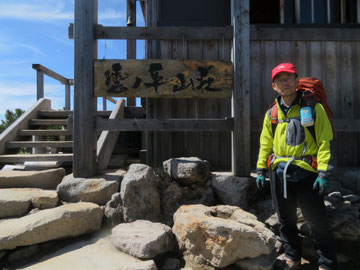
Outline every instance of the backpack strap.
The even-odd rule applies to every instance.
[[[278,115],[278,108],[277,104],[275,104],[269,109],[268,114],[268,115],[271,119],[272,133],[274,137],[276,129],[278,122],[279,124]],[[315,100],[313,98],[312,102],[306,101],[306,105],[301,102],[300,105],[302,107],[306,106],[310,106],[312,109],[314,120],[315,118],[315,113],[314,109],[316,104]],[[306,128],[308,129],[312,136],[316,144],[316,137],[314,125],[313,126],[307,127]],[[285,122],[283,121],[282,121],[280,122]]]
[[[272,129],[273,136],[275,135],[275,131],[278,123],[278,107],[276,104],[272,106],[269,111],[269,116],[271,117],[271,121]]]

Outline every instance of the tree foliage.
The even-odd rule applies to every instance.
[[[0,133],[1,133],[14,122],[25,112],[21,109],[17,108],[14,112],[10,110],[6,110],[5,115],[5,121],[3,120],[1,120],[0,127]]]

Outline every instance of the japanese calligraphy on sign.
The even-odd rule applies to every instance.
[[[207,98],[228,98],[232,96],[233,82],[233,69],[232,62],[185,60],[181,61],[175,60],[166,60],[152,59],[150,60],[97,60],[94,64],[94,82],[95,96],[144,97],[156,98],[157,97],[162,98],[166,97],[171,98],[188,98],[192,97]]]

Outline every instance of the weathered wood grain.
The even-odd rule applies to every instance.
[[[97,43],[94,34],[94,28],[97,23],[98,7],[97,9],[98,0],[75,0],[75,19],[74,62],[74,83],[74,129],[73,133],[74,137],[74,154],[73,171],[74,177],[90,177],[96,174],[96,136],[95,129],[96,99],[94,96],[94,89],[93,62],[97,57]]]
[[[249,11],[249,1],[247,0],[242,1],[232,0],[231,3],[233,30],[234,28],[233,47],[234,82],[234,86],[232,108],[232,114],[234,118],[234,130],[232,136],[232,171],[235,176],[249,176],[251,167],[250,160],[245,153],[250,153],[250,70],[250,34]]]
[[[173,60],[152,59],[150,60],[97,60],[94,64],[94,85],[95,96],[145,97],[158,98],[188,98],[192,97],[207,98],[222,98],[231,97],[233,82],[233,69],[230,62],[190,60],[185,60],[181,61]]]
[[[230,119],[120,119],[122,120],[114,119],[104,119],[98,118],[96,121],[96,126],[98,130],[125,131],[229,131],[233,130],[233,119],[229,118]]]
[[[97,142],[97,171],[101,171],[107,168],[108,165],[115,145],[119,134],[119,131],[111,131],[105,130],[107,131],[102,131],[102,132]],[[109,118],[110,119],[122,119],[124,116],[125,100],[123,99],[119,99],[116,104]]]

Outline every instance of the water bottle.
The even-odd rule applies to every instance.
[[[314,121],[312,112],[312,108],[310,107],[302,107],[300,110],[301,125],[305,127],[313,126],[314,125]]]

